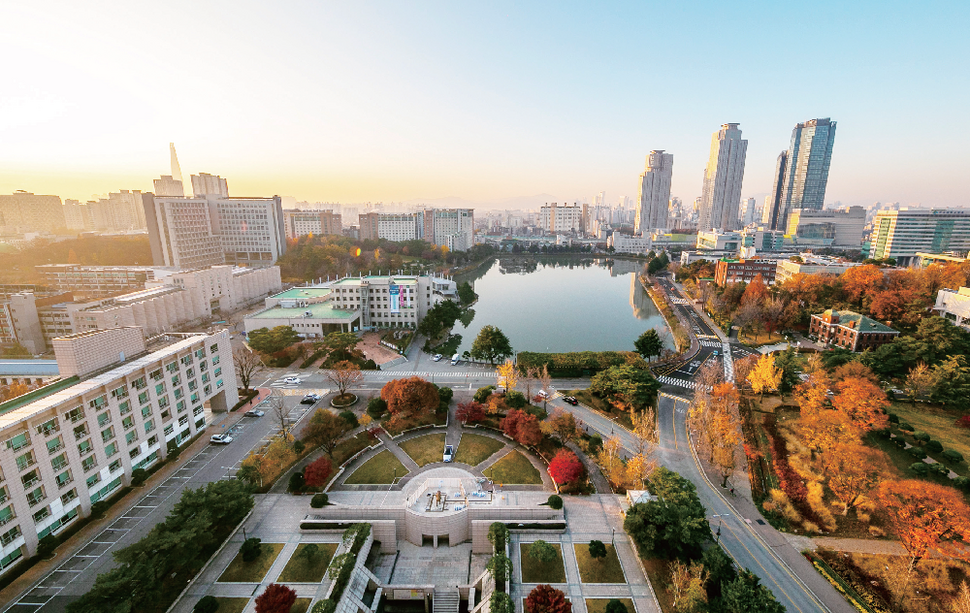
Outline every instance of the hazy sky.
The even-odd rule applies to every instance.
[[[169,171],[168,142],[175,141],[184,174],[208,172],[226,177],[233,195],[289,195],[309,201],[389,201],[454,196],[485,202],[544,193],[572,201],[606,190],[608,201],[636,194],[638,177],[650,148],[674,153],[673,194],[689,201],[699,194],[712,134],[724,122],[739,122],[748,144],[743,196],[768,192],[776,155],[787,147],[793,124],[818,116],[839,122],[826,200],[865,205],[878,200],[938,206],[967,206],[968,151],[965,118],[970,98],[970,1],[659,2],[282,2],[53,2],[4,0],[0,5],[2,77],[0,84],[0,194],[18,189],[82,199],[120,189],[151,190],[151,179]]]

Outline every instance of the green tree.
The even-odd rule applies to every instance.
[[[654,356],[660,356],[663,350],[663,343],[659,335],[656,330],[651,328],[642,333],[638,339],[634,342],[636,352],[649,361]]]
[[[508,542],[509,536],[509,531],[506,525],[500,522],[493,522],[490,526],[488,533],[488,539],[493,546],[494,552],[504,552],[506,543]]]
[[[620,600],[616,599],[610,599],[606,607],[606,613],[629,613],[627,607]]]
[[[930,399],[935,402],[950,406],[964,405],[970,392],[970,368],[967,367],[964,356],[960,355],[955,355],[949,357],[941,363],[933,367],[933,382]]]
[[[363,353],[356,348],[362,339],[352,332],[332,332],[325,337],[323,341],[324,346],[330,351],[327,362],[337,362],[343,360],[351,360],[363,358]]]
[[[759,583],[759,579],[750,571],[746,569],[739,573],[735,580],[722,585],[721,608],[725,611],[747,611],[763,613],[785,613],[785,608],[778,602],[767,588]]]
[[[781,372],[781,379],[778,386],[779,393],[783,395],[790,394],[795,387],[801,382],[799,377],[800,369],[797,361],[797,357],[794,349],[790,347],[787,350],[776,355],[775,365]]]
[[[710,599],[713,600],[721,596],[721,588],[724,583],[734,581],[737,575],[733,561],[718,544],[705,550],[701,558],[701,562],[708,573],[706,589]]]
[[[486,568],[497,582],[510,580],[512,575],[512,564],[510,559],[503,553],[496,553],[487,563]]]
[[[472,346],[471,355],[478,360],[488,360],[493,366],[497,360],[501,360],[513,356],[513,350],[509,340],[506,336],[498,327],[487,325],[481,329]]]
[[[514,613],[515,609],[514,602],[508,594],[498,590],[494,590],[490,598],[489,609],[490,613]]]
[[[694,484],[662,465],[652,472],[648,484],[649,491],[657,498],[648,502],[634,504],[627,513],[624,523],[624,529],[635,541],[645,549],[663,557],[695,557],[702,543],[710,538],[711,532],[706,516],[706,510],[699,500]]]
[[[590,557],[594,559],[605,558],[607,554],[607,551],[604,544],[598,540],[591,540],[588,546]]]
[[[328,410],[320,408],[313,414],[304,434],[304,438],[309,441],[320,445],[333,460],[333,452],[342,436],[347,432],[349,426],[346,420]]]
[[[594,375],[591,380],[589,391],[595,395],[605,399],[623,409],[635,411],[640,410],[653,403],[660,388],[660,384],[652,375],[649,370],[637,368],[629,364],[613,366]]]
[[[282,325],[271,329],[265,328],[256,329],[248,334],[249,344],[251,348],[262,353],[270,354],[278,352],[290,346],[299,340],[299,336],[290,326]]]
[[[536,540],[531,545],[529,551],[529,557],[537,561],[542,564],[547,564],[557,560],[558,554],[555,548],[544,540]]]
[[[473,302],[477,297],[470,283],[466,281],[458,285],[458,296],[462,304],[467,305]]]

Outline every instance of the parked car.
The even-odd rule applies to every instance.
[[[432,356],[432,360],[436,362],[440,361],[442,358],[443,357],[442,354],[435,354]]]
[[[446,445],[444,449],[443,458],[443,462],[452,462],[454,454],[454,449],[452,445]]]
[[[253,409],[246,412],[244,416],[251,417],[261,417],[265,415],[264,411],[256,409]]]
[[[571,396],[567,396],[563,398],[563,401],[569,404],[574,406],[578,405],[578,401],[575,397]]]
[[[550,394],[544,390],[540,389],[537,393],[536,395],[541,398],[546,399],[550,398]]]
[[[287,384],[300,384],[301,380],[297,377],[290,376],[285,378],[284,381]]]
[[[456,353],[457,354],[454,354],[451,360],[451,363],[454,367],[454,365],[458,365],[460,363],[461,359],[460,355]]]
[[[226,434],[218,434],[210,436],[210,443],[217,444],[227,444],[231,443],[233,439],[230,435]]]
[[[310,393],[305,395],[301,401],[300,400],[301,404],[309,404],[311,405],[317,402],[321,398],[316,394]]]

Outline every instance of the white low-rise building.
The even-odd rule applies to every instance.
[[[650,235],[644,236],[632,236],[615,232],[607,239],[607,247],[612,247],[616,253],[631,253],[644,254],[648,252],[652,249],[652,239]]]
[[[957,290],[944,288],[939,291],[936,299],[936,303],[933,310],[939,313],[939,315],[949,320],[955,324],[970,330],[970,287],[961,287]]]

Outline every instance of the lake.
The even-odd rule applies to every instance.
[[[533,258],[521,256],[499,257],[472,273],[455,278],[459,282],[470,280],[479,298],[472,308],[476,314],[467,326],[458,321],[452,332],[462,336],[459,353],[469,351],[479,331],[486,325],[496,326],[507,335],[515,351],[552,352],[622,350],[634,351],[633,341],[647,329],[656,328],[668,347],[673,348],[671,336],[663,318],[635,276],[644,264],[635,261],[583,258]]]

